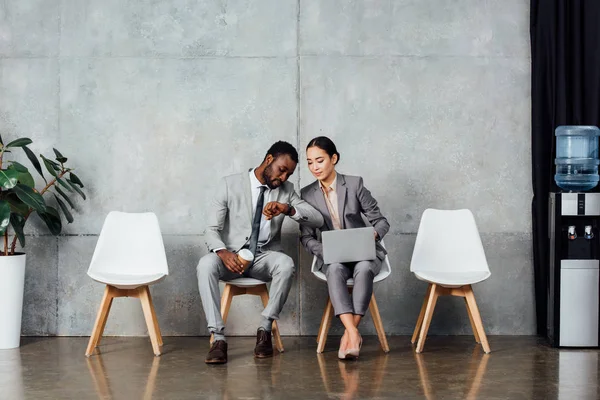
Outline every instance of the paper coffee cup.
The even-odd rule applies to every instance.
[[[244,269],[248,268],[253,261],[254,257],[251,251],[247,249],[241,249],[237,254],[238,258],[243,265]]]

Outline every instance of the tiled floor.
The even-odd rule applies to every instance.
[[[252,357],[254,338],[229,337],[229,363],[221,366],[206,366],[203,361],[208,347],[208,338],[184,338],[164,337],[163,356],[154,358],[148,338],[104,338],[101,347],[101,354],[86,358],[84,353],[88,338],[24,338],[20,349],[0,351],[0,399],[285,399],[561,399],[572,400],[600,398],[597,350],[558,350],[546,346],[541,339],[533,337],[490,337],[491,354],[486,356],[470,337],[429,337],[423,354],[415,354],[408,337],[390,337],[391,352],[387,355],[382,352],[375,337],[366,337],[359,361],[343,362],[337,361],[337,338],[330,337],[325,353],[317,356],[315,339],[310,337],[284,337],[285,353],[275,355],[273,359],[257,360]]]

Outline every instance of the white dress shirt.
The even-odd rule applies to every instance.
[[[261,187],[265,187],[264,196],[263,208],[270,200],[271,189],[266,185],[261,184],[259,180],[256,177],[255,172],[255,168],[249,172],[250,186],[251,186],[252,208],[252,217],[254,217],[255,210],[257,205]],[[258,245],[259,247],[268,241],[270,234],[270,221],[265,219],[265,215],[261,213],[261,217],[259,234],[258,239]]]

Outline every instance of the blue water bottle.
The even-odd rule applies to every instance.
[[[555,182],[561,188],[568,191],[586,191],[596,187],[599,181],[598,168],[600,161],[598,158],[598,138],[600,135],[600,129],[595,126],[560,126],[555,129],[556,141],[556,157],[555,161],[556,167]]]

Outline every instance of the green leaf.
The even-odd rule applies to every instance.
[[[23,173],[28,172],[28,169],[26,167],[19,163],[15,161],[11,161],[11,167],[15,169],[18,172]]]
[[[60,207],[60,208],[67,219],[68,223],[72,223],[74,220],[72,215],[68,209],[66,205],[58,196],[54,195]]]
[[[53,161],[48,159],[48,161],[53,167],[55,171],[61,171],[61,166],[57,163]]]
[[[0,235],[4,235],[8,226],[10,222],[10,218],[11,212],[8,202],[4,201],[5,200],[0,200]]]
[[[12,169],[7,169],[3,170],[0,170],[0,186],[5,189],[10,189],[14,188],[17,184],[18,180],[18,174],[19,174],[16,170]]]
[[[40,155],[48,172],[55,177],[58,177],[58,175],[54,167],[53,166],[51,161],[46,158],[42,155]]]
[[[16,194],[20,200],[30,207],[39,212],[45,212],[47,207],[43,198],[41,194],[40,194],[32,188],[22,184],[17,184],[13,189]]]
[[[56,181],[61,185],[68,190],[68,191],[73,192],[73,190],[70,185],[66,184],[64,180],[60,178],[56,178]]]
[[[35,188],[35,183],[34,179],[30,173],[28,172],[24,172],[26,173],[19,173],[18,175],[18,179],[19,183],[21,183],[32,188]]]
[[[85,200],[86,200],[86,196],[85,195],[78,186],[74,184],[71,180],[67,179],[67,181],[72,188]]]
[[[75,208],[73,203],[72,201],[66,193],[62,191],[59,187],[55,186],[55,188],[54,188],[68,203],[71,207],[73,209]]]
[[[54,152],[56,156],[56,160],[61,163],[65,163],[67,162],[67,158],[62,155],[56,148],[53,148]]]
[[[10,222],[20,243],[21,247],[25,247],[25,236],[23,231],[24,227],[26,221],[24,217],[18,214],[17,214],[12,213],[10,217]]]
[[[3,139],[2,138],[0,134],[0,144],[4,145]]]
[[[32,140],[28,138],[19,138],[21,139],[17,139],[11,142],[6,145],[7,148],[14,147],[23,147],[28,145],[32,143]]]
[[[27,215],[29,212],[30,208],[18,198],[16,194],[13,192],[14,193],[9,193],[5,199],[10,205],[12,213],[17,213],[23,216]]]
[[[74,173],[70,172],[70,180],[74,183],[78,185],[82,188],[84,187],[83,183],[81,181]]]
[[[32,163],[34,167],[42,177],[43,178],[45,182],[47,182],[42,171],[41,166],[38,160],[34,154],[28,147],[25,146],[21,149],[23,149],[31,163]]]
[[[47,206],[45,212],[37,212],[40,217],[46,224],[53,235],[59,235],[62,230],[62,223],[58,212],[54,207]]]

